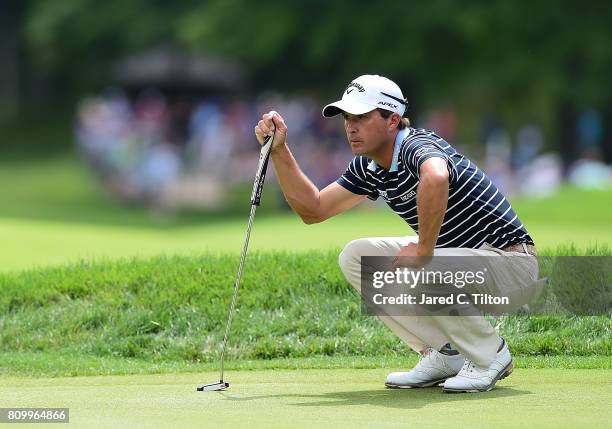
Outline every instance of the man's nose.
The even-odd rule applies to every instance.
[[[356,123],[355,121],[347,120],[346,123],[346,128],[348,132],[352,133],[357,132],[357,128]]]

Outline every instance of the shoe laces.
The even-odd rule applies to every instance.
[[[473,372],[474,366],[475,366],[473,362],[470,360],[466,359],[460,372]]]
[[[419,361],[423,360],[424,359],[428,356],[433,352],[433,348],[426,348],[425,350],[420,353],[419,354]]]

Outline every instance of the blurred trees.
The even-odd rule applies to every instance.
[[[452,100],[467,118],[492,109],[512,122],[535,119],[553,129],[566,117],[587,106],[599,108],[611,119],[612,77],[611,33],[612,7],[605,1],[554,0],[501,2],[436,0],[393,1],[307,0],[295,1],[269,0],[265,1],[223,0],[169,2],[160,0],[24,0],[12,17],[20,21],[20,26],[3,26],[1,31],[18,35],[22,61],[21,66],[26,83],[43,82],[43,90],[21,94],[35,104],[45,95],[53,106],[58,100],[70,103],[81,94],[108,83],[108,65],[118,57],[157,44],[165,43],[196,52],[220,54],[240,61],[250,70],[253,90],[273,88],[291,91],[312,90],[334,96],[351,78],[363,73],[381,73],[398,81],[417,110],[437,101]]]

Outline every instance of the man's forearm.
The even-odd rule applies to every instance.
[[[271,153],[272,160],[281,189],[289,205],[302,219],[306,220],[317,217],[317,210],[319,206],[319,190],[302,171],[299,166],[288,147],[284,145]]]
[[[425,175],[421,179],[418,189],[417,196],[417,210],[419,222],[419,229],[418,233],[419,239],[418,245],[419,253],[428,256],[432,255],[444,217],[448,202],[449,186],[448,178],[436,175]]]

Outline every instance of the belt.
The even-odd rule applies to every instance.
[[[533,256],[537,256],[537,254],[535,246],[533,245],[528,244],[524,243],[520,243],[516,244],[510,245],[500,250],[507,252],[516,252],[528,254]]]

